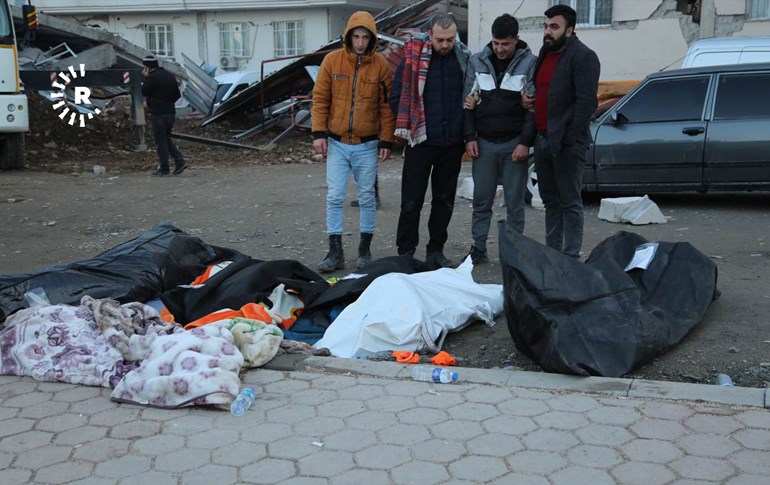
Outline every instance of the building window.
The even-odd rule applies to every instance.
[[[220,53],[222,56],[249,57],[249,27],[248,23],[240,22],[226,22],[219,24],[220,34]]]
[[[273,22],[274,40],[274,57],[280,57],[303,54],[305,50],[304,31],[304,20],[294,20],[292,21],[279,21]]]
[[[766,19],[770,18],[770,2],[767,0],[747,0],[747,14],[748,18],[753,19]]]
[[[572,7],[577,13],[577,27],[586,27],[609,26],[612,20],[612,0],[551,0],[551,5],[563,4]]]
[[[169,57],[173,57],[173,41],[172,24],[146,24],[145,27],[146,48],[157,56]]]

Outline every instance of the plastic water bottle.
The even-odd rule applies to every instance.
[[[244,415],[245,411],[251,406],[255,398],[256,394],[256,390],[252,387],[247,387],[243,389],[232,403],[230,408],[232,415],[236,416],[240,416]]]
[[[449,369],[438,367],[418,366],[414,366],[412,370],[412,376],[414,380],[419,381],[439,383],[445,383],[456,382],[458,379],[458,373],[450,371]]]
[[[719,385],[728,387],[732,387],[733,386],[733,382],[730,376],[726,374],[719,374],[717,377],[717,381]]]

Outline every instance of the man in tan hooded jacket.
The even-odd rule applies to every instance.
[[[313,146],[316,152],[327,155],[327,196],[326,222],[329,239],[329,252],[318,266],[320,272],[325,273],[344,268],[344,256],[342,248],[343,212],[346,185],[351,171],[356,182],[357,196],[360,207],[360,240],[357,263],[358,269],[372,261],[370,246],[375,228],[376,215],[375,184],[378,162],[388,158],[392,147],[395,119],[387,101],[393,80],[389,65],[383,56],[376,52],[376,27],[373,17],[367,12],[359,11],[352,15],[343,34],[343,47],[326,55],[321,65],[313,92],[312,125]]]

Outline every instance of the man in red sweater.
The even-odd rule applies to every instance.
[[[545,11],[544,42],[536,64],[534,81],[536,93],[534,97],[534,116],[529,116],[522,133],[521,144],[517,146],[512,155],[514,160],[526,160],[530,146],[535,146],[535,166],[538,177],[538,188],[546,210],[546,245],[577,259],[582,245],[584,215],[581,194],[583,172],[588,148],[592,140],[589,129],[591,118],[596,109],[600,64],[596,53],[582,43],[574,32],[577,18],[576,11],[565,5],[556,5]]]

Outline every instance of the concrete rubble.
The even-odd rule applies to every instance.
[[[602,198],[598,218],[606,221],[618,223],[628,223],[633,225],[662,224],[666,223],[667,219],[660,210],[658,206],[646,195],[642,197],[638,196],[613,198]]]

